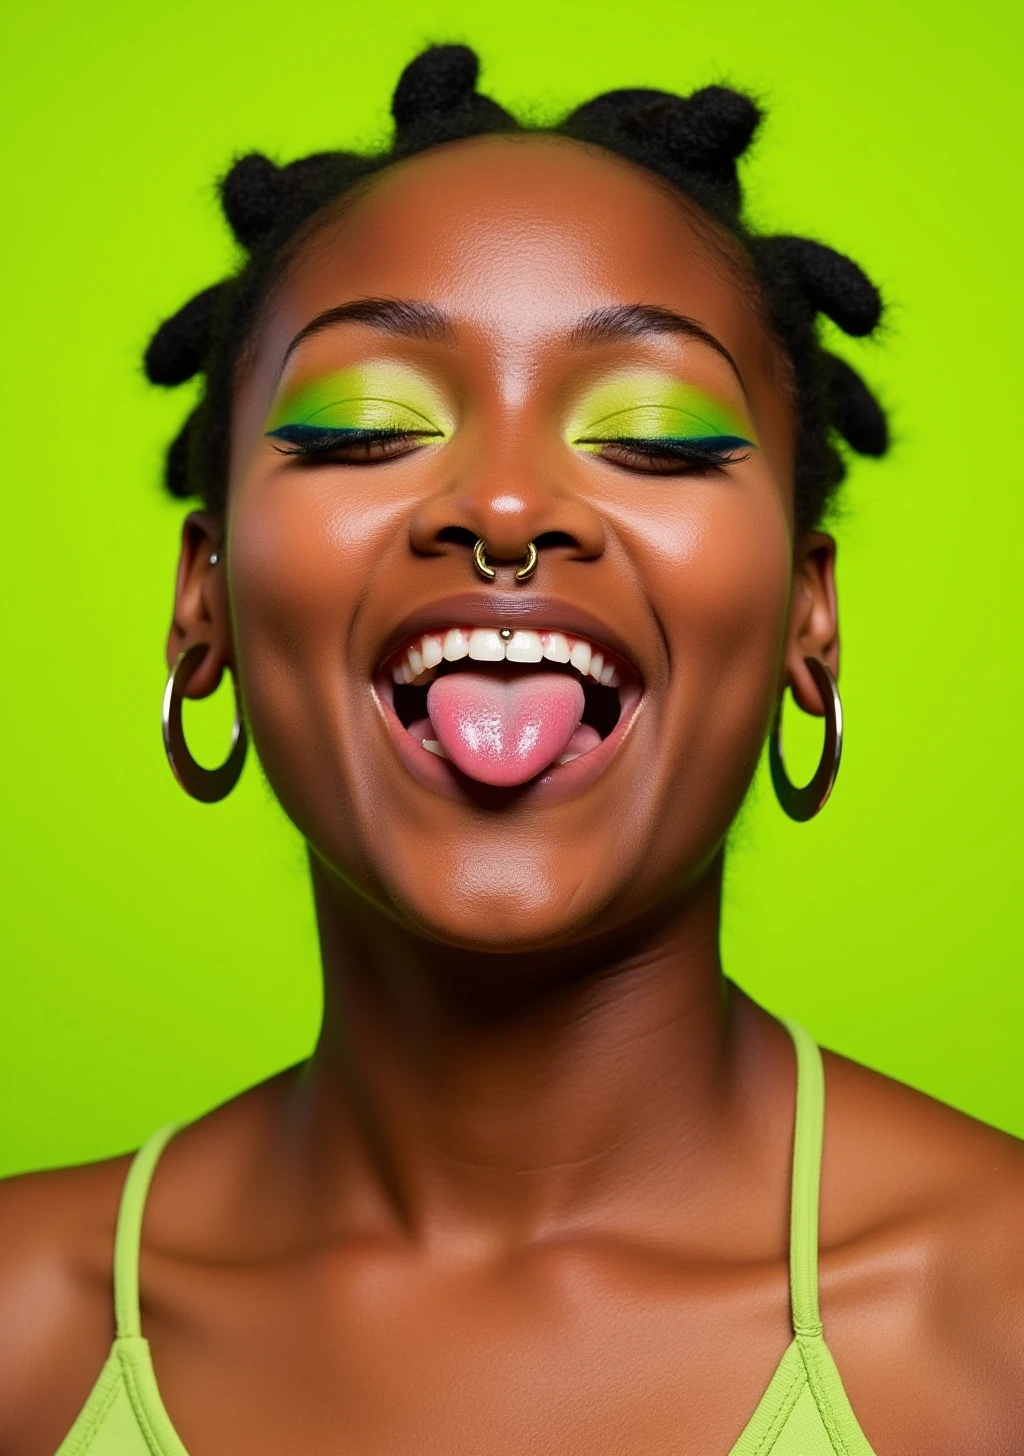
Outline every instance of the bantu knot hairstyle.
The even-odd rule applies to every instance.
[[[475,91],[480,67],[476,55],[465,46],[442,46],[426,51],[407,66],[396,87],[391,108],[396,127],[395,154],[405,156],[442,142],[517,129],[517,122],[496,103]]]
[[[789,236],[756,236],[744,223],[737,163],[751,143],[762,115],[746,95],[711,85],[685,97],[650,89],[620,89],[594,97],[542,132],[598,146],[644,168],[672,186],[731,238],[738,263],[754,282],[768,324],[791,374],[797,426],[795,497],[797,525],[803,529],[816,523],[846,470],[837,439],[862,455],[881,456],[889,444],[884,413],[863,380],[846,361],[823,350],[817,324],[822,314],[849,336],[862,337],[876,329],[883,309],[878,291],[854,262],[817,241]],[[223,510],[228,461],[229,424],[235,371],[278,270],[307,223],[363,179],[399,160],[448,142],[524,130],[501,106],[477,91],[478,57],[463,45],[431,47],[411,62],[400,77],[391,103],[395,129],[391,148],[375,155],[323,152],[280,167],[259,153],[241,157],[220,186],[224,213],[246,257],[236,276],[201,292],[159,328],[145,355],[145,369],[152,382],[171,387],[203,372],[204,396],[168,450],[166,485],[176,496],[200,495],[211,510]]]
[[[238,242],[250,251],[259,245],[275,228],[285,207],[287,187],[283,171],[262,154],[254,153],[238,159],[221,186],[221,201],[227,219]]]
[[[601,95],[570,113],[557,131],[587,142],[597,142],[655,172],[672,182],[723,221],[728,221],[739,211],[741,198],[736,163],[751,142],[762,113],[749,98],[722,87],[712,85],[685,98],[649,89],[618,90]]]
[[[148,379],[155,384],[174,386],[185,382],[203,369],[211,341],[214,316],[218,300],[225,292],[227,284],[218,284],[198,294],[161,325],[151,341],[145,355],[144,366]]]
[[[797,237],[779,236],[762,241],[763,245],[776,255],[782,269],[787,269],[802,292],[810,311],[823,313],[849,335],[862,336],[871,333],[880,321],[882,308],[879,292],[854,262],[822,244]]]

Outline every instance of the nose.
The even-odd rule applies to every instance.
[[[557,558],[579,561],[597,560],[605,550],[605,534],[600,516],[588,501],[539,481],[510,480],[506,472],[496,471],[492,476],[482,472],[476,480],[453,483],[451,487],[421,502],[410,521],[410,544],[418,555],[464,554],[468,565],[476,555],[476,569],[484,576],[514,576],[518,569],[526,579],[534,548],[541,563]]]

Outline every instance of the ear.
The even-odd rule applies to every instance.
[[[821,716],[824,710],[819,691],[804,662],[805,657],[815,657],[825,663],[837,679],[839,672],[839,641],[835,575],[836,543],[830,535],[822,532],[808,532],[797,542],[783,670],[782,687],[791,686],[795,700],[805,712]]]
[[[199,699],[212,693],[219,684],[224,668],[232,663],[232,647],[224,546],[223,524],[219,517],[201,511],[188,514],[183,526],[176,584],[174,610],[167,642],[167,661],[170,668],[184,650],[196,643],[208,644],[207,655],[192,675],[186,689],[187,696]]]

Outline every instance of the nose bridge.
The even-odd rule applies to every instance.
[[[520,425],[506,418],[480,442],[481,448],[469,459],[461,480],[461,493],[477,534],[487,542],[492,554],[501,557],[519,555],[526,543],[549,532],[565,530],[566,503],[564,486],[555,477],[557,469],[536,437],[536,428],[525,422]]]
[[[421,550],[435,550],[441,541],[454,539],[483,539],[490,559],[509,562],[521,558],[528,544],[567,546],[575,557],[595,558],[603,551],[604,533],[598,512],[573,486],[567,460],[561,459],[564,448],[553,426],[545,427],[529,407],[505,405],[477,418],[459,445],[447,489],[423,505],[412,528],[413,546]]]

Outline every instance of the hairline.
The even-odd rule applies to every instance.
[[[234,394],[252,366],[266,319],[309,246],[361,202],[397,169],[443,150],[494,141],[571,145],[602,159],[611,159],[655,187],[683,217],[704,247],[705,256],[721,280],[740,289],[764,334],[774,382],[792,408],[795,396],[792,365],[785,346],[772,325],[770,311],[751,258],[739,238],[668,178],[600,143],[568,135],[554,127],[524,127],[518,130],[488,132],[444,141],[404,155],[370,154],[365,159],[371,170],[342,189],[300,224],[273,257],[258,307],[237,353],[232,390]]]

